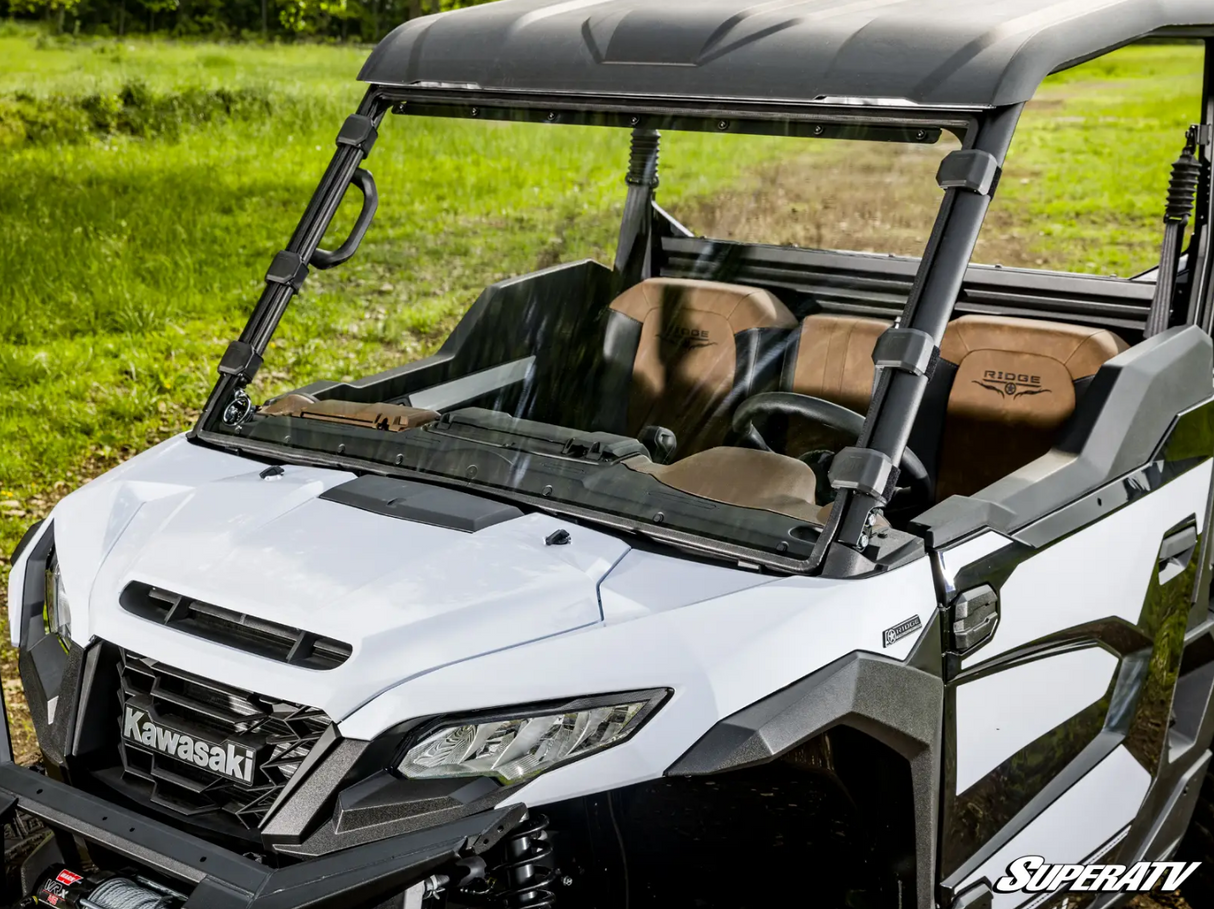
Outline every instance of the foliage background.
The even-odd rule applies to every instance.
[[[60,34],[114,36],[162,34],[166,36],[220,39],[295,39],[302,36],[321,39],[375,41],[401,22],[427,14],[475,5],[488,0],[0,0],[0,18],[46,23],[51,39]]]

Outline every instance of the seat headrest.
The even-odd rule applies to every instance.
[[[753,329],[772,328],[790,329],[796,325],[795,317],[775,296],[765,290],[744,286],[689,279],[653,278],[637,284],[620,295],[611,305],[611,309],[642,323],[656,310],[665,310],[669,317],[680,311],[698,312],[717,316],[725,320],[733,334]]]
[[[967,356],[984,351],[1028,354],[1058,362],[1066,369],[1073,381],[1094,375],[1105,362],[1128,348],[1126,342],[1108,330],[1039,320],[982,315],[966,315],[951,322],[943,337],[940,358],[959,365]]]

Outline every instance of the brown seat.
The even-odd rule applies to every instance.
[[[698,453],[670,465],[655,464],[644,458],[634,458],[624,463],[633,470],[649,474],[666,486],[703,498],[729,505],[767,510],[812,523],[823,524],[822,509],[815,501],[816,475],[810,467],[798,460],[777,453],[736,447],[716,447]]]
[[[1107,330],[1036,320],[971,314],[950,322],[941,345],[941,360],[956,367],[943,428],[936,498],[974,493],[1047,452],[1061,424],[1073,413],[1077,398],[1101,365],[1128,347],[1123,340]]]
[[[784,389],[828,400],[863,414],[867,411],[874,382],[873,350],[880,335],[893,324],[888,321],[873,318],[820,314],[806,317],[802,322],[795,344],[790,346],[782,385]]]
[[[611,304],[605,336],[604,358],[607,372],[601,421],[612,430],[636,436],[645,426],[662,426],[676,433],[679,458],[716,446],[726,439],[732,410],[745,397],[776,386],[784,342],[797,321],[785,306],[770,292],[750,287],[686,279],[655,278],[631,287]]]
[[[863,415],[867,412],[873,388],[875,369],[872,356],[878,337],[893,324],[888,321],[872,318],[819,314],[806,317],[802,322],[799,332],[787,351],[781,385],[782,389],[823,399],[843,406]],[[795,456],[817,448],[839,448],[856,440],[836,438],[822,427],[807,425],[803,418],[790,422],[784,447],[786,453]]]

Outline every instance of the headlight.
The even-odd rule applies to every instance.
[[[489,776],[509,785],[624,741],[635,733],[666,696],[666,691],[646,692],[577,701],[555,707],[521,710],[498,717],[445,722],[409,749],[398,765],[399,773],[414,779]]]
[[[53,555],[46,573],[46,590],[43,614],[46,633],[57,635],[64,644],[65,648],[70,637],[70,607],[63,587],[62,576],[57,559]]]

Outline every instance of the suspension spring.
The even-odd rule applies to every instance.
[[[550,889],[555,878],[555,870],[547,864],[537,864],[550,858],[553,851],[547,837],[548,819],[540,814],[527,819],[505,839],[506,861],[494,868],[494,875],[505,887],[499,892],[504,909],[554,909],[555,897]]]

